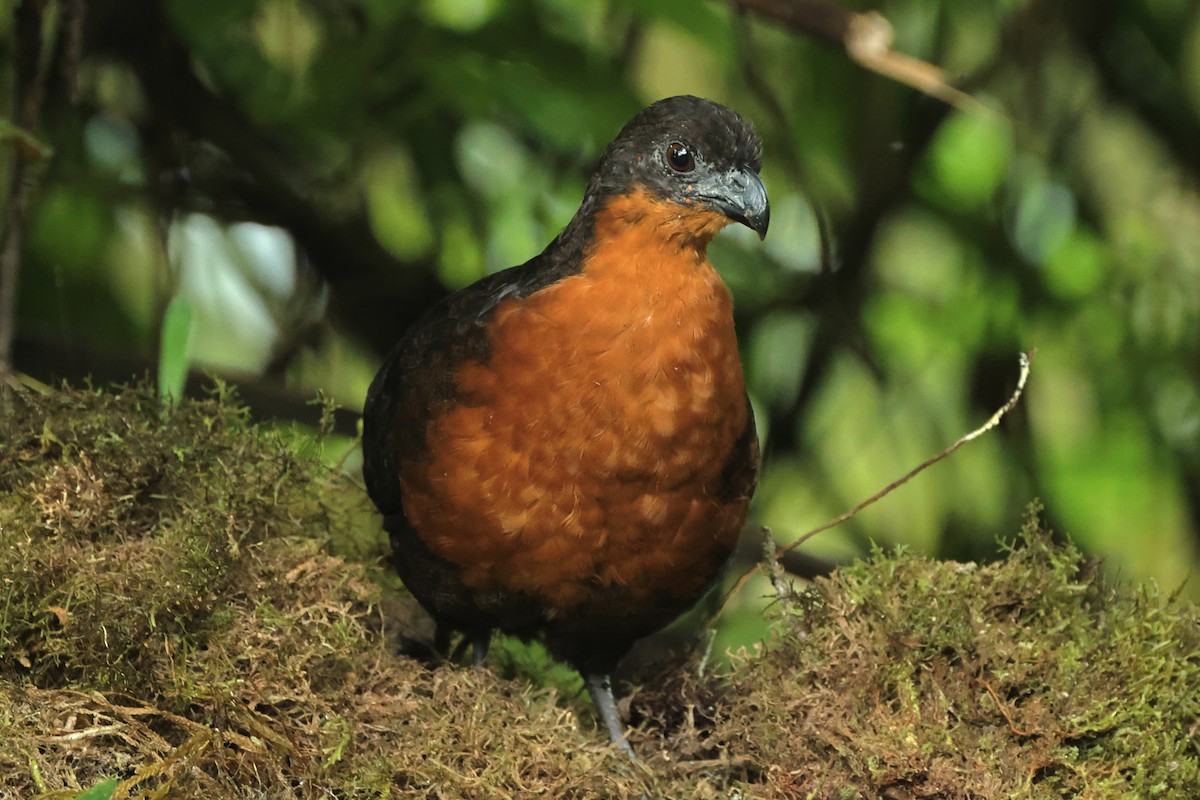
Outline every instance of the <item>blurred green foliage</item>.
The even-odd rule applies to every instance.
[[[871,540],[964,559],[990,555],[997,532],[1014,530],[1027,500],[1042,497],[1050,523],[1129,578],[1179,586],[1196,568],[1200,542],[1200,48],[1200,12],[1194,4],[1117,0],[1104,4],[918,0],[855,5],[887,15],[901,50],[943,68],[992,111],[955,111],[854,64],[842,50],[718,2],[516,0],[168,0],[89,2],[77,104],[67,103],[59,72],[50,77],[41,138],[57,151],[32,215],[20,296],[22,337],[68,344],[84,368],[114,349],[155,363],[166,311],[177,296],[189,299],[194,358],[210,367],[261,375],[308,395],[316,386],[356,409],[387,346],[439,294],[536,254],[573,214],[598,151],[636,109],[665,94],[698,93],[731,104],[756,122],[765,142],[765,177],[773,204],[772,231],[763,245],[745,230],[723,233],[710,252],[735,293],[740,334],[767,460],[753,515],[784,541],[837,515],[980,423],[1005,401],[1016,380],[1018,351],[1038,349],[1028,396],[1002,426],[809,547],[837,558],[863,553]],[[0,97],[13,89],[11,2],[0,4]],[[817,220],[833,231],[825,254]]]

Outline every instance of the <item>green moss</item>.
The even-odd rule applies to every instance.
[[[1153,590],[1103,584],[1093,564],[1031,524],[1003,561],[985,566],[879,553],[777,603],[773,638],[758,653],[737,656],[731,675],[699,678],[693,668],[675,663],[625,700],[640,728],[632,736],[645,764],[630,766],[589,723],[589,706],[570,675],[538,649],[498,641],[491,670],[419,664],[395,653],[395,628],[420,627],[416,607],[376,558],[383,544],[377,519],[357,482],[324,465],[310,443],[302,456],[294,433],[256,427],[228,395],[165,410],[149,392],[135,388],[17,396],[15,413],[0,421],[0,796],[70,799],[116,778],[112,797],[568,798],[874,798],[878,797],[1193,798],[1200,795],[1200,624],[1194,608]]]
[[[900,790],[921,797],[1196,797],[1200,789],[1200,631],[1195,608],[1159,597],[1153,586],[1136,589],[1106,585],[1075,548],[1055,545],[1032,520],[1006,560],[987,566],[941,562],[909,554],[883,555],[841,570],[801,595],[774,643],[735,674],[714,738],[716,748],[759,765],[772,765],[767,780],[772,796],[875,797]]]
[[[591,731],[581,731],[553,689],[501,680],[491,672],[447,666],[430,669],[395,653],[390,609],[408,604],[398,618],[414,613],[412,601],[386,595],[396,584],[374,559],[383,546],[378,520],[357,482],[322,464],[318,447],[300,456],[295,433],[250,425],[243,409],[228,395],[165,409],[148,390],[127,389],[16,396],[14,412],[0,423],[0,796],[72,798],[112,777],[119,779],[113,797],[236,797],[297,796],[382,797],[601,796],[638,797],[647,785]],[[363,564],[345,560],[333,551],[364,558]]]
[[[48,687],[81,680],[98,689],[130,690],[170,660],[170,652],[201,645],[231,583],[239,579],[239,550],[283,531],[319,535],[323,516],[312,490],[318,476],[309,468],[301,468],[293,453],[248,424],[245,410],[224,397],[167,409],[147,390],[129,389],[113,392],[71,392],[16,396],[14,413],[1,421],[0,488],[8,497],[0,507],[0,649],[18,656],[0,664],[0,673]]]

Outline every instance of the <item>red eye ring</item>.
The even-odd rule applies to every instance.
[[[685,144],[678,142],[673,142],[667,147],[665,155],[668,165],[674,170],[678,172],[689,172],[693,170],[695,166],[694,158],[691,149]]]

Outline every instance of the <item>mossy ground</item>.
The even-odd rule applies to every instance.
[[[430,668],[397,654],[389,632],[414,611],[378,562],[378,525],[357,484],[298,450],[285,434],[255,426],[228,396],[166,410],[148,391],[132,389],[20,395],[0,424],[0,798],[147,797],[221,798],[758,797],[800,798],[1200,797],[1200,622],[1195,608],[1145,590],[1111,586],[1070,546],[1057,546],[1032,523],[1008,558],[988,567],[878,554],[776,604],[775,636],[756,653],[743,655],[729,675],[700,677],[684,663],[648,680],[623,703],[640,726],[633,738],[644,764],[627,764],[587,722],[587,699],[547,687],[527,662],[516,679],[450,665]]]

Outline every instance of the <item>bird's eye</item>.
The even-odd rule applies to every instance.
[[[692,152],[687,145],[677,142],[673,142],[668,147],[666,151],[666,159],[671,168],[679,172],[689,172],[693,170],[695,166],[694,158]]]

